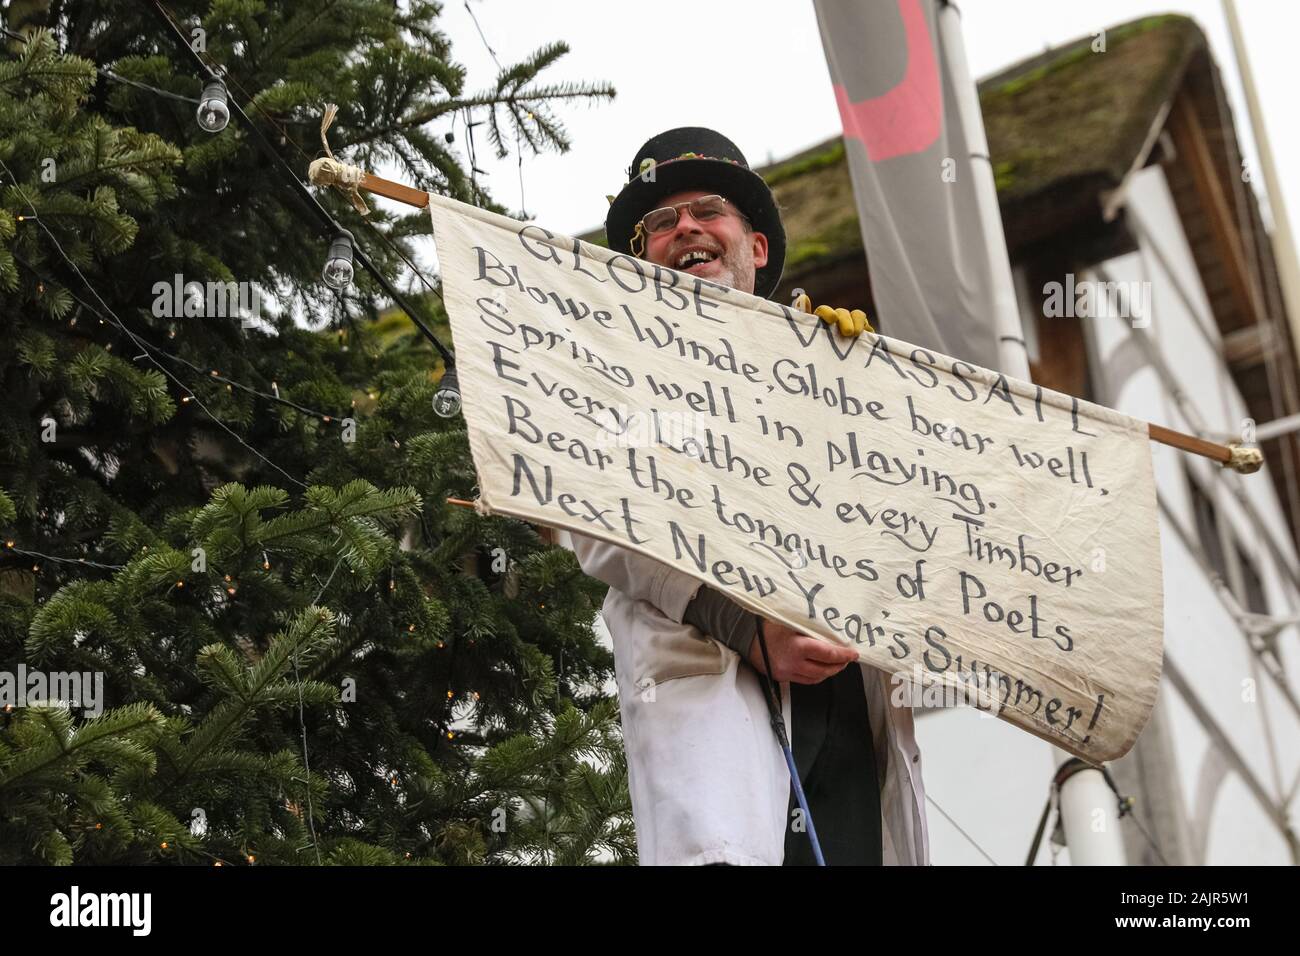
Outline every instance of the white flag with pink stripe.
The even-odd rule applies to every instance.
[[[959,118],[953,78],[937,28],[939,0],[813,0],[838,106],[881,330],[912,343],[993,368],[999,368],[995,315],[993,263],[980,223],[969,149]]]

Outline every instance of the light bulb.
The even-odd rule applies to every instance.
[[[228,94],[224,83],[218,79],[213,79],[205,85],[196,116],[200,128],[209,133],[218,133],[228,125],[230,114],[228,103]]]
[[[459,414],[461,407],[461,396],[458,386],[456,374],[454,367],[446,370],[433,397],[432,406],[435,413],[444,418],[451,418]]]
[[[352,257],[352,234],[343,230],[332,241],[322,273],[322,278],[326,285],[338,291],[345,289],[352,283],[354,276]]]
[[[341,258],[332,258],[327,261],[322,273],[322,278],[330,288],[341,291],[350,285],[354,277],[354,269],[350,260]]]

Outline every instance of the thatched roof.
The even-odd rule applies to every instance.
[[[1105,31],[1106,52],[1094,52],[1092,35],[1017,64],[979,83],[981,105],[1010,246],[1037,238],[1035,225],[1060,226],[1079,215],[1096,214],[1096,196],[1122,182],[1145,145],[1160,111],[1177,90],[1195,53],[1206,48],[1205,36],[1193,19],[1167,14],[1135,20]]]

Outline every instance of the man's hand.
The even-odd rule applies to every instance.
[[[775,621],[763,620],[762,633],[766,640],[772,667],[772,676],[775,680],[806,684],[814,684],[833,676],[849,664],[858,660],[858,653],[852,648],[832,644],[827,641],[804,634]],[[766,673],[760,643],[756,638],[749,647],[749,662],[761,673]]]
[[[875,332],[863,310],[857,309],[851,310],[822,305],[812,309],[811,298],[806,293],[802,293],[795,299],[793,307],[807,313],[816,315],[828,324],[837,326],[841,334],[847,337],[856,337],[864,331]]]

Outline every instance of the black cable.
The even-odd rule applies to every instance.
[[[257,125],[253,123],[236,100],[228,95],[228,106],[254,134],[262,150],[281,170],[299,196],[330,231],[330,237],[346,231],[323,206],[308,187],[288,165]],[[447,368],[452,368],[455,363],[454,356],[420,318],[417,312],[409,306],[398,290],[374,264],[360,247],[353,242],[353,255],[359,263],[380,285],[391,299],[401,308],[441,355]],[[197,51],[193,49],[160,0],[153,0],[153,7],[184,54],[191,59],[205,75],[215,80],[223,80],[217,71],[206,63]]]
[[[204,368],[179,355],[155,345],[141,337],[137,340],[132,340],[137,347],[141,347],[184,365],[208,379],[221,382],[296,411],[301,414],[330,423],[336,421],[341,423],[348,415],[332,415],[312,409],[273,393],[268,393],[240,381],[226,377],[210,367]],[[79,296],[66,284],[45,275],[20,256],[15,255],[14,260],[43,282],[57,284],[80,306],[105,323],[109,322],[102,313]],[[182,385],[188,394],[193,395],[195,390]]]
[[[380,284],[397,305],[404,310],[410,319],[438,350],[449,369],[455,364],[454,356],[448,351],[362,250],[353,242],[352,249],[354,257]],[[266,153],[276,160],[300,192],[300,196],[322,217],[331,230],[330,238],[344,229],[320,204],[234,100],[228,97],[227,103],[257,136]],[[124,77],[96,64],[97,72],[106,78],[174,100],[194,104],[201,101]],[[161,5],[155,0],[155,7],[188,52],[194,56],[199,66],[213,79],[225,79],[201,58],[185,41],[177,26]],[[399,256],[427,288],[441,299],[440,294],[400,251],[396,250]],[[0,33],[18,42],[27,43],[29,38],[0,25]],[[367,221],[373,231],[395,248],[391,240]]]
[[[1121,795],[1108,767],[1104,765],[1100,767],[1104,780],[1117,798],[1120,817],[1130,816],[1149,845],[1159,858],[1163,866],[1169,866],[1170,864],[1159,847],[1155,842],[1138,816],[1133,810],[1135,800]]]
[[[169,99],[196,105],[200,103],[199,99],[178,94],[149,85],[145,83],[124,77],[104,67],[97,67],[98,73],[106,78],[125,85],[144,90]]]
[[[199,99],[175,93],[135,80],[124,77],[105,67],[95,64],[97,73],[110,80],[150,92],[162,97],[197,105],[201,103]],[[30,38],[0,25],[0,33],[11,39],[25,44],[30,42]]]
[[[368,217],[362,217],[363,223],[391,249],[411,271],[417,280],[432,294],[445,302],[439,289],[429,282],[422,272],[405,254],[397,243],[382,230],[377,227]]]
[[[1038,824],[1026,861],[1025,866],[1032,866],[1037,856],[1049,817],[1052,804],[1052,792],[1049,788],[1048,798]]]
[[[33,218],[37,225],[48,237],[67,265],[78,277],[98,302],[116,327],[120,330],[138,347],[144,349],[147,357],[148,351],[143,340],[138,336],[119,318],[63,247],[53,232],[39,217],[36,208],[9,167],[0,158],[0,168],[13,182],[15,188],[33,213]],[[190,396],[212,421],[266,464],[278,471],[286,478],[304,489],[308,488],[307,484],[294,477],[245,440],[205,405],[202,400],[175,375],[155,359],[149,358],[160,372],[190,394]]]

